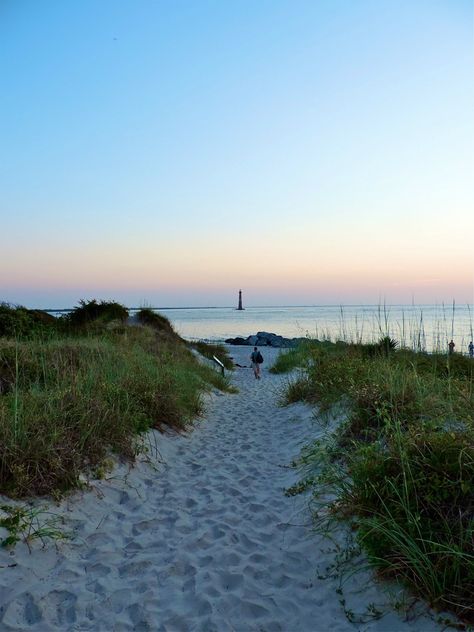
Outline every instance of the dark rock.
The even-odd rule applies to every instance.
[[[249,336],[245,339],[241,337],[231,338],[227,339],[225,342],[229,344],[237,345],[256,346],[260,347],[269,346],[276,348],[287,348],[296,347],[298,344],[307,339],[302,337],[296,338],[286,338],[274,333],[260,331],[255,335]]]
[[[225,343],[236,345],[247,345],[249,344],[246,339],[245,339],[241,337],[238,337],[234,338],[230,338],[225,340]]]

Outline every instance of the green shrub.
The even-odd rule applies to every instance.
[[[39,310],[30,310],[21,306],[14,306],[4,303],[0,303],[0,337],[14,338],[41,337],[47,337],[52,335],[59,329],[59,320],[52,316],[46,312]]]
[[[84,300],[80,300],[78,305],[65,316],[65,320],[71,327],[82,327],[90,324],[95,321],[99,321],[103,324],[113,321],[125,322],[128,317],[128,310],[122,305],[116,302],[110,301],[99,301],[93,299],[88,301]]]
[[[148,308],[143,308],[138,311],[136,315],[139,322],[144,325],[147,325],[158,331],[167,333],[177,335],[173,328],[169,319],[162,315]]]
[[[399,344],[397,341],[389,336],[383,336],[377,343],[355,344],[351,345],[352,349],[357,351],[360,356],[367,359],[379,357],[387,357],[391,354],[398,348]]]

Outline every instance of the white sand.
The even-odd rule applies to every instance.
[[[297,481],[298,473],[285,467],[299,452],[303,444],[318,432],[318,425],[311,420],[311,411],[302,404],[279,409],[276,397],[284,379],[264,372],[262,380],[256,382],[250,369],[236,369],[234,381],[240,390],[239,394],[211,397],[208,415],[187,436],[163,437],[155,433],[164,462],[157,470],[142,462],[130,471],[123,465],[117,468],[109,480],[94,482],[94,490],[75,494],[53,510],[65,516],[65,528],[74,531],[72,541],[33,547],[31,555],[23,544],[12,552],[0,551],[0,631],[14,630],[197,631],[321,632],[328,630],[415,631],[441,629],[425,615],[410,623],[389,609],[383,619],[365,624],[351,624],[345,616],[336,591],[338,581],[318,579],[316,574],[333,560],[328,541],[311,532],[306,497],[285,498],[284,489]],[[370,601],[379,605],[388,602],[381,587],[365,587],[360,575],[349,586],[350,608],[362,613]],[[250,348],[232,348],[236,361],[246,365]],[[277,352],[265,349],[265,370]]]

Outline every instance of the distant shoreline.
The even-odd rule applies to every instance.
[[[386,308],[394,308],[398,307],[413,308],[436,307],[448,309],[452,309],[452,303],[442,303],[396,303],[392,304],[374,303],[362,303],[358,304],[344,303],[319,304],[303,305],[247,305],[243,311],[257,309],[299,309],[322,308],[353,308],[357,307]],[[185,306],[179,307],[175,306],[153,307],[149,307],[148,309],[160,311],[161,310],[211,310],[226,309],[240,311],[233,305],[231,306]],[[43,308],[33,307],[27,309],[42,311],[50,313],[67,313],[75,307],[59,308]],[[455,307],[462,307],[474,305],[473,303],[462,303],[458,302]],[[126,307],[130,311],[138,311],[143,307]]]

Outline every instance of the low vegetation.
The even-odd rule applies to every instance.
[[[474,620],[474,361],[464,356],[417,353],[399,347],[396,341],[386,337],[375,344],[311,343],[280,358],[276,369],[299,366],[303,369],[289,384],[286,394],[287,402],[302,399],[317,405],[320,415],[339,409],[345,420],[332,436],[309,447],[303,457],[305,479],[291,493],[311,487],[316,507],[315,518],[321,524],[352,516],[359,542],[367,553],[370,561],[382,576],[402,581],[438,610],[450,610],[470,623]]]
[[[46,539],[59,540],[67,539],[68,535],[63,531],[61,519],[43,508],[37,507],[0,505],[0,528],[4,530],[5,537],[0,536],[0,546],[4,548],[13,546],[19,542],[23,542],[29,547],[34,540],[40,540],[44,543]]]
[[[15,497],[61,492],[80,485],[80,474],[87,468],[99,468],[110,452],[132,459],[139,448],[138,435],[149,429],[170,427],[181,429],[203,411],[203,392],[213,387],[225,390],[229,388],[228,381],[211,368],[198,362],[186,344],[174,331],[168,320],[161,316],[141,326],[126,325],[127,310],[118,303],[83,302],[68,316],[50,321],[45,319],[46,325],[29,310],[2,305],[3,327],[0,342],[0,492]]]
[[[0,338],[5,337],[18,337],[25,338],[38,336],[47,337],[52,335],[57,331],[58,325],[57,318],[39,310],[29,310],[23,307],[14,307],[4,303],[0,303]]]
[[[215,343],[209,343],[202,341],[199,341],[191,343],[191,347],[198,351],[202,355],[212,360],[214,356],[220,360],[226,369],[231,370],[234,368],[234,364],[228,350],[224,345]]]
[[[141,308],[136,315],[137,320],[140,324],[148,326],[159,332],[170,334],[178,338],[179,337],[174,330],[169,320],[164,316],[156,312],[149,308]]]
[[[107,301],[98,301],[93,299],[89,301],[81,300],[78,306],[68,313],[64,318],[65,323],[73,327],[85,327],[92,324],[99,325],[115,321],[124,323],[129,315],[127,308],[117,302]]]
[[[313,340],[308,339],[307,341],[301,343],[297,346],[289,349],[279,354],[273,366],[269,369],[270,373],[277,374],[286,373],[297,368],[307,368],[311,363],[314,349],[332,349],[333,343],[325,341]],[[345,343],[336,343],[340,345]]]

